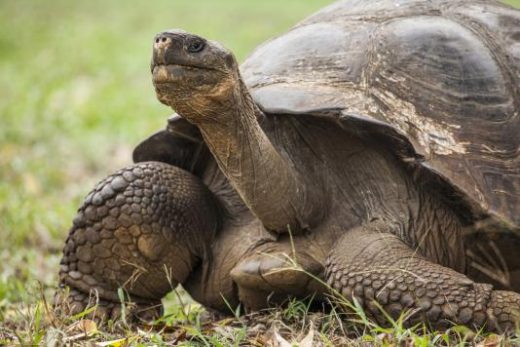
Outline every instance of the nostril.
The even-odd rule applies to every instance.
[[[163,34],[161,34],[157,36],[154,41],[156,45],[160,46],[164,46],[170,42],[170,40],[168,36]]]

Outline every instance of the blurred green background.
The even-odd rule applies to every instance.
[[[166,28],[179,27],[219,41],[232,50],[241,62],[255,46],[271,36],[281,33],[297,21],[332,1],[328,0],[264,0],[260,1],[230,0],[180,0],[128,1],[100,0],[83,1],[1,0],[0,8],[0,322],[4,308],[11,303],[29,300],[27,289],[39,282],[47,289],[55,285],[60,251],[76,209],[93,184],[116,169],[130,163],[132,147],[153,132],[163,127],[171,110],[156,101],[149,74],[151,43],[154,34]],[[510,1],[520,7],[520,0]]]
[[[174,27],[182,28],[221,42],[233,51],[241,62],[255,46],[273,35],[283,32],[297,21],[325,5],[332,0],[270,0],[254,1],[232,0],[182,0],[126,1],[104,0],[77,1],[1,0],[0,5],[0,307],[0,322],[3,308],[13,302],[28,301],[31,290],[40,281],[46,289],[55,285],[61,248],[76,210],[83,198],[97,181],[120,167],[131,164],[131,151],[138,142],[164,126],[171,110],[157,101],[152,85],[149,68],[152,40],[157,32]]]

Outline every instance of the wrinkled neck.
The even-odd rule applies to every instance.
[[[202,123],[198,125],[204,139],[216,159],[219,166],[232,183],[249,170],[254,170],[251,166],[256,159],[260,149],[267,149],[269,153],[265,159],[275,154],[274,148],[258,123],[266,117],[253,101],[245,86],[241,82],[234,92],[229,101],[217,108],[211,109],[211,121]],[[279,162],[284,166],[287,164]]]
[[[295,232],[299,230],[308,228],[317,222],[316,209],[313,205],[310,191],[300,175],[294,170],[292,164],[278,152],[262,129],[259,122],[267,121],[266,117],[257,107],[241,79],[228,99],[214,104],[205,113],[205,119],[197,124],[203,137],[219,166],[250,210],[261,220],[265,227],[271,230],[281,232],[287,232],[288,228]]]
[[[232,142],[236,141],[242,143],[249,141],[257,142],[266,137],[259,124],[265,120],[265,116],[253,100],[247,88],[241,79],[239,78],[233,89],[224,100],[220,99],[216,100],[202,110],[195,111],[204,115],[201,120],[196,122],[196,124],[205,138],[209,140],[210,150],[213,146],[214,149],[226,139]],[[220,134],[229,136],[223,139]]]

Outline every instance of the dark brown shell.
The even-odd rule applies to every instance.
[[[202,138],[198,128],[176,114],[168,119],[168,124],[165,130],[158,131],[140,143],[133,151],[133,160],[135,163],[149,161],[157,161],[167,163],[179,167],[192,173],[200,177],[206,169],[207,163],[210,157],[210,153]]]
[[[392,139],[392,146],[401,157],[433,173],[452,186],[476,214],[491,216],[496,221],[514,229],[520,226],[520,11],[499,3],[470,1],[352,0],[335,3],[300,23],[287,33],[260,46],[242,65],[242,74],[259,106],[268,113],[310,114],[336,118],[342,126],[359,127],[360,131],[382,134]]]

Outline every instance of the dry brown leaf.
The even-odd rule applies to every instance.
[[[492,334],[488,336],[482,341],[477,344],[476,347],[497,347],[501,345],[501,336],[494,334]]]
[[[295,345],[299,347],[313,347],[314,345],[313,340],[314,342],[314,327],[312,321],[311,322],[308,333],[307,334],[301,341],[294,341],[290,343],[279,334],[277,329],[275,328],[273,334],[275,339],[274,343],[275,342],[274,346],[281,347],[291,347]]]
[[[67,333],[71,333],[75,335],[67,336],[64,340],[64,342],[71,342],[75,341],[92,336],[98,332],[97,325],[94,321],[88,319],[84,319],[75,322],[66,329]]]

